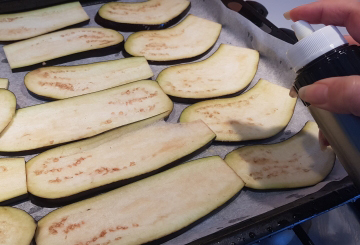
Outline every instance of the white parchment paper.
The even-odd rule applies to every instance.
[[[261,78],[285,87],[290,88],[295,76],[287,62],[285,53],[289,49],[290,45],[267,34],[239,14],[229,10],[218,0],[191,0],[192,5],[190,13],[222,24],[223,29],[219,38],[212,50],[201,60],[206,58],[215,52],[221,43],[230,44],[237,46],[255,49],[260,52],[260,61],[257,73],[249,89]],[[293,190],[288,190],[265,192],[254,191],[244,188],[237,198],[219,212],[204,221],[181,235],[165,243],[173,245],[178,244],[185,244],[229,226],[294,201],[306,195],[316,192],[329,182],[341,180],[347,175],[338,160],[330,175],[322,182],[312,187]],[[18,107],[20,108],[45,102],[31,96],[24,85],[25,72],[12,73],[5,56],[2,47],[0,53],[0,77],[9,78],[10,84],[9,89],[16,95]],[[246,144],[279,142],[286,139],[296,133],[304,126],[305,122],[312,119],[306,108],[298,101],[294,115],[289,124],[283,132],[270,139],[253,142],[244,142]],[[193,159],[214,155],[219,155],[223,157],[232,150],[244,145],[242,143],[237,145],[215,144],[211,145],[208,149]],[[39,207],[27,201],[14,206],[29,212],[37,221],[53,209]],[[60,65],[71,65],[84,64],[108,60],[123,58],[123,52],[115,54],[73,61]],[[181,112],[188,104],[175,103],[175,107],[168,120],[170,122],[177,122]],[[87,26],[98,26],[94,21],[94,17],[101,5],[84,6],[91,19]],[[158,73],[168,66],[151,65],[155,79]],[[125,39],[132,33],[122,33]],[[26,161],[30,159],[33,156],[25,156]]]

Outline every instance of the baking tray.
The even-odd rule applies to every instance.
[[[236,198],[223,208],[173,239],[164,242],[164,244],[246,244],[258,241],[262,238],[291,227],[323,212],[357,198],[359,194],[352,184],[341,164],[337,161],[331,174],[322,182],[312,187],[278,191],[256,191],[244,188]],[[295,76],[286,60],[285,53],[291,45],[281,41],[265,33],[252,23],[240,15],[225,8],[219,0],[192,0],[192,7],[189,13],[223,24],[223,29],[218,41],[206,56],[198,60],[205,59],[215,52],[221,43],[256,49],[260,52],[260,61],[258,70],[250,88],[257,82],[260,77],[290,89]],[[270,139],[232,144],[215,143],[205,151],[198,155],[194,159],[212,155],[219,155],[223,158],[228,152],[245,145],[271,143],[282,141],[290,137],[296,133],[304,126],[305,122],[312,119],[306,108],[299,101],[296,106],[294,115],[286,129]],[[31,96],[23,84],[23,79],[26,72],[20,72],[12,73],[7,63],[3,50],[0,48],[0,77],[10,78],[10,90],[14,92],[18,100],[18,108],[37,104],[45,102]],[[14,206],[29,212],[37,220],[53,210],[49,208],[44,208],[34,205],[27,200]],[[77,60],[61,64],[64,65],[76,65],[123,58],[123,52]],[[91,19],[87,26],[98,26],[94,21],[94,16],[104,1],[82,1],[84,7]],[[16,6],[20,6],[21,1],[0,0],[0,12],[5,12],[8,5],[11,12],[20,11],[20,9],[13,10]],[[168,118],[168,122],[177,122],[181,112],[188,104],[175,103],[174,110]],[[44,5],[44,1],[26,0],[26,6],[30,9]],[[155,78],[159,72],[169,66],[157,65],[151,65]],[[64,2],[60,0],[50,0],[45,5]],[[28,160],[35,155],[29,155],[24,158]],[[122,33],[126,39],[130,33]],[[0,43],[1,46],[7,43]]]

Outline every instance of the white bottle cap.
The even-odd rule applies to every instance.
[[[292,26],[299,41],[290,48],[287,53],[287,57],[290,63],[295,71],[296,72],[315,59],[335,48],[347,43],[343,36],[335,26],[327,26],[316,31],[305,21],[296,21]]]

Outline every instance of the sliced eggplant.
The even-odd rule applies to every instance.
[[[46,198],[34,195],[36,192],[36,183],[34,186],[35,191],[29,195],[32,203],[39,206],[52,208],[71,204],[71,203],[91,197],[99,193],[108,191],[143,178],[144,178],[157,172],[157,170],[152,172],[124,180],[117,181],[112,183],[102,185],[71,195],[70,193],[68,196],[57,198]],[[112,130],[86,140],[80,141],[77,143],[72,143],[56,148],[57,149],[66,151],[70,157],[72,153],[72,149],[75,149],[74,154],[76,154],[76,147],[84,147],[84,149],[90,150],[88,146],[92,144],[95,148],[97,144],[105,143],[123,135],[127,134],[163,120],[163,119],[169,115],[169,112],[165,112],[155,116]],[[31,165],[36,165],[38,160],[41,160],[43,156],[54,152],[50,150],[41,154],[27,162],[26,167],[27,171],[32,171],[28,168],[35,168]],[[52,173],[55,171],[50,169],[52,171],[46,171],[40,172],[46,174]],[[76,166],[72,166],[74,171]],[[46,164],[50,161],[45,160]],[[59,160],[63,160],[64,156]],[[80,158],[80,162],[84,161]],[[164,166],[161,170],[166,168]],[[66,179],[73,179],[71,177]],[[50,183],[46,183],[47,186]]]
[[[204,53],[212,47],[220,34],[221,28],[220,24],[192,15],[188,15],[183,21],[174,27],[165,30],[151,31],[143,31],[137,32],[129,36],[129,37],[125,43],[125,48],[126,52],[134,56],[144,56],[147,60],[158,61],[169,61],[185,59],[195,57]]]
[[[161,72],[157,78],[158,83],[167,94],[175,98],[194,99],[202,99],[218,97],[228,95],[235,94],[247,87],[255,76],[259,60],[259,53],[255,50],[223,44],[221,44],[218,50],[210,57],[206,60],[190,64],[179,65],[167,68]]]
[[[0,89],[0,134],[13,118],[15,114],[16,106],[16,98],[14,94],[8,90],[4,89]]]
[[[8,89],[9,85],[9,83],[8,79],[4,78],[0,78],[0,89]]]
[[[79,28],[69,29],[48,34],[4,46],[5,53],[10,66],[13,69],[32,65],[57,58],[77,53],[118,45],[123,42],[123,36],[116,31],[108,29],[102,28],[88,27],[90,28]]]
[[[59,144],[93,136],[117,127],[132,123],[138,121],[166,112],[170,113],[173,106],[172,102],[154,81],[144,80],[102,91],[53,102],[42,104],[20,109],[16,113],[13,119],[9,125],[0,135],[0,152],[15,152],[35,149]]]
[[[31,11],[11,14],[4,14],[0,15],[0,41],[12,41],[30,38],[33,37],[79,23],[89,20],[89,18],[79,2],[68,3],[54,6]]]
[[[243,182],[226,164],[220,157],[215,156],[189,162],[153,176],[102,195],[79,202],[59,209],[49,214],[39,221],[35,237],[37,245],[51,245],[76,244],[122,244],[130,245],[135,244],[141,244],[152,241],[179,230],[189,225],[224,204],[243,188]]]
[[[97,187],[147,174],[159,169],[207,145],[215,138],[215,134],[201,121],[191,123],[173,124],[162,122],[143,128],[139,129],[137,125],[120,128],[90,139],[52,149],[41,154],[32,159],[26,164],[28,189],[30,193],[38,197],[49,199],[56,199],[70,196]]]
[[[90,93],[129,83],[135,81],[151,78],[153,74],[151,69],[144,57],[133,57],[131,58],[101,62],[92,64],[61,67],[62,66],[40,68],[30,72],[25,77],[25,84],[29,91],[37,95],[48,98],[57,99],[62,99]]]
[[[95,19],[101,25],[123,31],[134,31],[145,30],[164,29],[176,23],[187,14],[190,8],[190,1],[186,0],[147,0],[149,1],[133,3],[110,2],[101,7]]]
[[[27,195],[26,172],[25,171],[25,160],[22,158],[0,158],[0,204],[2,205],[25,198]]]
[[[29,245],[34,237],[36,226],[36,224],[34,220],[29,214],[22,210],[16,208],[8,207],[0,207],[0,243],[3,245]]]
[[[301,131],[289,139],[279,143],[266,145],[258,145],[242,147],[228,154],[225,159],[227,163],[242,179],[247,187],[258,189],[276,189],[304,187],[314,185],[322,181],[331,171],[334,165],[335,157],[333,150],[329,147],[325,150],[321,150],[318,140],[318,128],[316,122],[308,122]]]
[[[182,113],[180,118],[180,122],[186,122],[195,121],[201,119],[215,132],[217,141],[240,141],[260,139],[264,139],[275,135],[285,128],[292,116],[296,103],[296,99],[289,96],[289,90],[278,85],[273,84],[261,78],[258,83],[251,89],[245,93],[236,97],[223,99],[210,100],[197,103],[186,108]]]

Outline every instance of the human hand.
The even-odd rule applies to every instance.
[[[299,91],[299,97],[304,100],[317,107],[337,113],[350,113],[360,117],[360,76],[350,76],[346,77],[339,77],[324,79],[317,82],[311,85],[303,87]],[[293,21],[304,20],[312,24],[320,24],[341,26],[345,26],[351,36],[344,36],[350,44],[360,45],[360,32],[358,31],[360,27],[360,3],[356,0],[349,0],[345,1],[337,0],[328,0],[326,1],[315,2],[306,5],[300,6],[284,14],[285,19],[292,19]],[[319,135],[319,140],[322,147],[330,145],[320,130]],[[289,95],[295,98],[297,94],[293,88]]]
[[[285,13],[284,16],[286,19],[295,21],[302,20],[309,22],[311,24],[320,24],[340,26],[345,26],[350,36],[344,36],[350,44],[354,44],[359,45],[360,39],[360,34],[359,30],[360,26],[360,2],[356,0],[330,0],[324,1],[316,2],[300,6],[295,8],[290,11]]]
[[[313,106],[330,111],[337,113],[352,114],[356,116],[360,116],[360,76],[347,76],[343,77],[334,77],[320,80],[313,84],[300,88],[299,93],[299,97],[303,100],[309,103]],[[319,135],[319,141],[322,148],[323,149],[330,145],[320,130]]]

